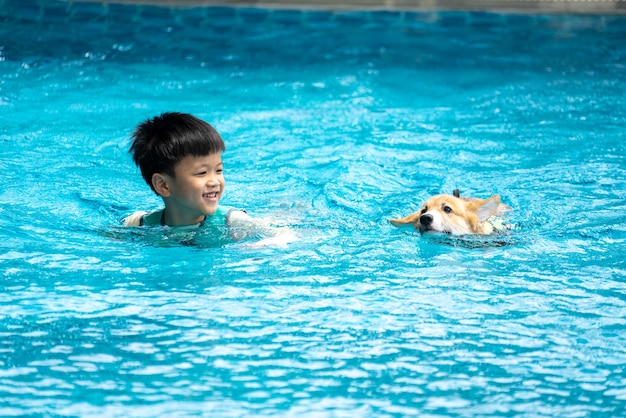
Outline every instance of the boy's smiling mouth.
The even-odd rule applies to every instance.
[[[203,197],[210,200],[214,200],[218,198],[218,192],[216,191],[212,191],[214,192],[203,193]]]

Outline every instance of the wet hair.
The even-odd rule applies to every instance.
[[[188,156],[204,156],[225,151],[225,145],[219,133],[208,123],[189,114],[173,112],[168,112],[147,120],[138,125],[132,136],[133,140],[129,150],[136,165],[140,168],[142,176],[151,189],[156,192],[152,184],[152,176],[156,173],[162,173],[173,176],[176,165],[184,158]]]

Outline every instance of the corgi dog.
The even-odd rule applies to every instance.
[[[500,196],[496,194],[486,199],[460,197],[458,189],[451,195],[442,194],[430,198],[422,205],[421,210],[402,218],[389,220],[393,225],[398,227],[402,225],[412,224],[421,233],[435,232],[458,235],[475,234],[486,235],[507,229],[506,225],[501,222],[498,217],[511,210],[511,207],[500,202]]]

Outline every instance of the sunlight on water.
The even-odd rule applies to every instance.
[[[177,8],[28,0],[21,2],[0,1],[0,180],[0,415],[209,416],[619,416],[626,406],[626,216],[626,160],[624,82],[626,18],[613,16],[545,16],[480,13],[332,13],[223,8]],[[163,111],[191,112],[213,124],[225,139],[226,204],[292,227],[300,239],[286,247],[255,245],[257,238],[237,242],[174,235],[160,229],[128,230],[119,221],[131,211],[157,209],[162,204],[143,182],[127,151],[134,125]],[[425,235],[391,226],[388,219],[416,212],[427,197],[459,188],[464,196],[488,197],[495,193],[515,209],[508,219],[514,228],[500,235],[481,237]]]

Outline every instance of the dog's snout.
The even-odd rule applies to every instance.
[[[432,223],[433,219],[433,216],[430,214],[422,214],[419,219],[421,225],[428,226]]]

